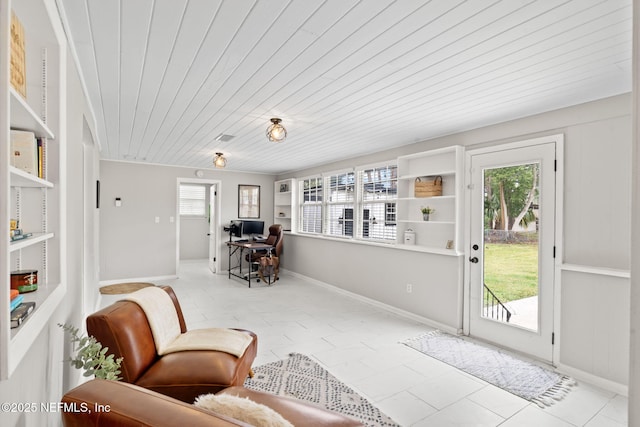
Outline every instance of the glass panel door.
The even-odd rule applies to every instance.
[[[483,286],[483,304],[482,317],[519,326],[536,331],[538,330],[539,258],[539,248],[538,229],[540,212],[539,205],[539,162],[514,166],[484,169],[484,197],[483,268],[484,275]]]
[[[555,241],[555,141],[532,145],[511,145],[507,148],[486,149],[469,152],[470,180],[470,224],[467,274],[469,290],[467,319],[469,335],[549,361],[553,358],[554,249]]]

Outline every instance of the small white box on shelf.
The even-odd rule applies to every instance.
[[[414,245],[415,243],[415,236],[416,238],[415,232],[411,229],[407,229],[404,233],[404,244],[410,245]]]

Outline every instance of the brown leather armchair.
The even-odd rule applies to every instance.
[[[252,341],[240,358],[225,352],[210,350],[193,350],[171,353],[161,356],[157,353],[152,331],[143,309],[135,302],[121,300],[87,317],[86,321],[88,334],[95,337],[104,346],[109,347],[109,353],[113,353],[115,358],[123,357],[120,374],[123,381],[141,386],[192,404],[197,396],[208,393],[214,393],[228,387],[242,385],[251,370],[251,366],[257,354],[257,336],[251,331],[242,331],[252,336]],[[163,288],[171,297],[177,312],[181,333],[185,333],[187,329],[179,302],[172,288],[165,285]]]

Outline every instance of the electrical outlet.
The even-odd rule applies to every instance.
[[[412,284],[407,284],[406,287],[406,292],[408,293],[412,293]]]

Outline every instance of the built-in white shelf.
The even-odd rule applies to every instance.
[[[464,253],[457,251],[453,249],[439,248],[423,246],[418,245],[402,244],[399,243],[393,246],[397,249],[425,253],[435,254],[449,256],[463,256]]]
[[[437,170],[429,171],[427,176],[426,174],[421,173],[406,175],[402,175],[397,178],[400,180],[414,180],[421,177],[428,176],[452,175],[453,175],[457,172],[455,170],[451,170],[447,169],[445,170]]]
[[[33,188],[53,188],[54,184],[46,180],[40,178],[32,174],[26,172],[22,170],[16,168],[12,166],[9,166],[10,174],[10,184],[12,187]]]
[[[11,117],[10,121],[12,129],[23,130],[34,132],[39,137],[44,137],[50,139],[54,139],[55,135],[49,128],[40,118],[22,96],[16,92],[14,88],[10,86],[10,101]]]
[[[5,81],[0,82],[0,103],[10,108],[5,113],[8,119],[0,122],[0,137],[5,145],[10,143],[11,130],[28,131],[45,140],[43,171],[47,171],[47,179],[42,179],[10,165],[10,156],[4,156],[0,168],[4,179],[0,184],[0,193],[7,209],[0,210],[0,220],[6,232],[0,251],[8,256],[0,257],[0,278],[5,284],[4,292],[0,293],[0,380],[9,379],[42,332],[47,327],[66,294],[65,273],[66,255],[62,249],[65,222],[63,200],[66,189],[57,183],[64,183],[64,166],[66,159],[63,141],[51,142],[59,135],[64,135],[65,120],[64,105],[66,73],[66,39],[54,0],[5,0],[0,7],[0,33],[5,34],[0,50],[5,51],[8,60],[11,41],[11,16],[13,12],[24,28],[25,39],[24,54],[26,64],[26,99],[13,88],[9,81],[9,64],[6,65]],[[10,328],[10,302],[9,287],[11,270],[28,269],[38,270],[38,290],[23,294],[25,302],[36,302],[35,309],[18,328]],[[11,241],[8,235],[8,225],[11,219],[18,220],[24,233],[34,233],[28,238]]]
[[[462,189],[463,173],[463,148],[459,146],[443,148],[398,157],[398,168],[397,227],[396,243],[398,248],[408,250],[457,256],[462,245],[462,207],[463,193]],[[428,177],[434,179],[438,176],[442,177],[442,195],[427,197],[416,197],[416,179]],[[425,206],[435,210],[428,221],[423,220],[421,210]],[[412,232],[415,244],[406,244],[410,236]],[[446,249],[449,245],[453,249]]]
[[[455,200],[456,195],[445,195],[441,196],[435,196],[427,198],[415,197],[400,197],[395,200],[402,201],[415,201],[417,200],[422,201],[429,200],[433,201],[442,200]]]
[[[427,221],[421,220],[397,220],[397,222],[404,223],[417,224],[429,226],[430,225],[437,225],[442,224],[449,225],[453,225],[456,223],[453,221],[443,221],[431,220]]]
[[[284,180],[275,181],[274,186],[274,223],[280,223],[285,231],[295,232],[296,222],[296,195],[295,191],[296,179],[286,179]]]
[[[33,245],[43,242],[54,237],[54,233],[45,233],[40,232],[36,233],[33,233],[33,235],[24,239],[13,241],[10,242],[9,248],[10,252],[26,248]]]

